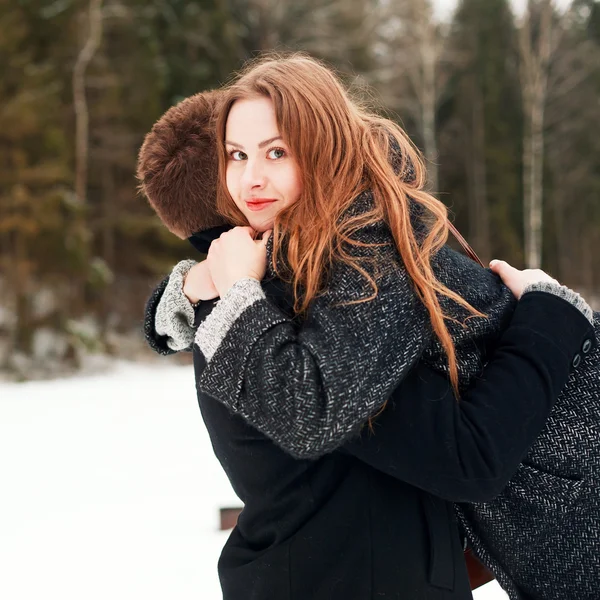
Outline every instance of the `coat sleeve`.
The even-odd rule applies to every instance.
[[[266,298],[258,281],[251,279],[238,281],[197,330],[195,342],[206,359],[207,365],[198,382],[199,389],[224,404],[291,454],[300,458],[315,458],[335,449],[359,430],[361,424],[381,406],[419,358],[432,337],[427,312],[416,295],[387,228],[381,223],[361,229],[360,241],[381,245],[358,250],[364,266],[377,281],[379,292],[373,300],[351,304],[347,303],[367,298],[373,293],[363,275],[350,266],[339,264],[332,266],[327,292],[314,300],[302,323],[289,318]]]
[[[342,449],[379,470],[450,501],[461,502],[487,502],[499,494],[512,476],[543,427],[555,400],[568,380],[570,371],[579,365],[583,347],[589,349],[597,344],[592,324],[573,304],[551,293],[534,291],[524,294],[486,367],[457,402],[446,377],[420,362],[395,392],[392,401],[374,422],[373,431],[364,428],[360,436],[347,443]]]

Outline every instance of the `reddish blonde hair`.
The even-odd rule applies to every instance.
[[[361,272],[373,288],[373,295],[364,301],[372,300],[377,294],[377,284],[356,259],[343,249],[343,243],[361,245],[350,237],[359,228],[383,219],[389,226],[402,259],[419,297],[427,309],[433,330],[447,354],[451,382],[458,396],[458,372],[454,345],[445,322],[449,317],[443,313],[437,296],[446,296],[462,306],[475,316],[484,316],[435,278],[430,259],[448,241],[447,207],[423,189],[427,177],[420,153],[398,125],[367,110],[352,100],[335,74],[320,62],[304,54],[293,54],[286,56],[270,55],[250,62],[225,90],[222,108],[217,118],[217,148],[219,164],[218,211],[234,224],[247,225],[247,221],[227,191],[226,178],[227,156],[224,143],[227,114],[236,100],[261,96],[269,97],[273,103],[279,130],[297,162],[304,181],[300,199],[276,215],[273,231],[273,266],[277,272],[280,259],[292,275],[296,312],[304,312],[315,297],[322,293],[326,285],[325,274],[331,261],[341,260]],[[371,189],[375,202],[375,209],[357,218],[340,219],[358,195]],[[420,244],[411,225],[409,195],[428,214],[428,230]],[[390,161],[392,139],[397,143],[396,154],[402,162],[395,170]],[[281,244],[284,235],[286,240],[284,257]]]

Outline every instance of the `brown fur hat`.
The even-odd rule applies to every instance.
[[[156,123],[146,137],[138,155],[137,174],[141,191],[145,194],[150,204],[168,229],[184,240],[199,231],[226,224],[226,220],[215,211],[217,175],[218,170],[216,147],[215,119],[221,106],[222,92],[215,90],[193,95],[168,110]]]

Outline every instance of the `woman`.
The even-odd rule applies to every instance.
[[[231,386],[232,389],[228,389],[228,382],[222,380],[223,366],[236,368],[235,360],[227,361],[228,352],[224,352],[223,343],[228,344],[227,335],[231,338],[232,328],[235,334],[235,328],[238,327],[238,342],[247,340],[243,337],[248,335],[248,331],[252,332],[256,332],[256,327],[264,327],[266,332],[270,334],[279,328],[279,335],[282,335],[281,330],[283,330],[283,335],[282,340],[290,347],[289,335],[295,335],[293,330],[296,325],[282,310],[274,319],[273,317],[274,313],[260,294],[256,284],[251,281],[245,281],[244,276],[250,274],[255,276],[263,275],[260,271],[261,264],[261,256],[264,263],[264,253],[266,249],[263,242],[258,243],[251,239],[248,231],[243,229],[236,229],[226,236],[217,244],[212,248],[209,254],[209,261],[208,265],[213,276],[214,282],[217,289],[221,294],[223,299],[212,314],[207,318],[199,329],[197,339],[199,347],[203,349],[203,357],[209,359],[207,368],[199,371],[200,394],[208,389],[212,397],[216,395],[226,402],[230,402],[230,408],[234,409],[255,425],[264,430],[274,427],[278,429],[268,431],[270,437],[281,443],[283,439],[284,444],[287,439],[296,439],[294,436],[302,438],[304,436],[296,436],[296,431],[302,428],[305,424],[301,418],[292,422],[288,418],[291,413],[284,412],[289,409],[289,405],[284,402],[281,406],[284,418],[279,421],[287,420],[287,422],[272,423],[273,415],[279,407],[276,402],[271,407],[271,413],[265,417],[264,412],[260,404],[253,407],[250,402],[250,412],[247,405],[236,406],[231,400],[227,400],[227,395],[231,393],[230,397],[237,401],[241,399],[245,401],[244,394],[251,394],[256,393],[252,390],[247,388],[244,380],[245,375],[235,383],[240,384],[244,384],[245,388],[235,386]],[[353,259],[379,259],[379,264],[382,268],[380,273],[373,270],[366,272],[374,278],[379,278],[377,282],[380,285],[379,294],[375,300],[369,303],[363,301],[362,305],[369,304],[368,310],[357,314],[359,318],[357,318],[353,308],[349,307],[338,308],[336,313],[328,309],[328,305],[334,300],[355,299],[353,295],[357,289],[364,291],[365,287],[361,278],[352,277],[357,270],[338,259],[337,263],[333,261],[334,266],[330,275],[329,286],[328,292],[337,286],[337,290],[338,296],[332,295],[328,298],[325,295],[325,301],[322,300],[323,296],[315,298],[311,306],[313,308],[320,300],[321,302],[318,306],[322,306],[326,314],[325,321],[322,320],[323,314],[317,318],[308,311],[307,314],[302,315],[302,310],[298,311],[302,316],[300,334],[312,328],[311,334],[316,329],[317,338],[309,336],[303,341],[310,350],[315,352],[317,357],[327,359],[327,354],[334,357],[334,366],[342,363],[342,368],[347,368],[349,364],[343,364],[348,358],[348,354],[343,352],[339,354],[339,348],[335,345],[327,345],[328,340],[326,335],[318,339],[319,329],[323,323],[328,321],[332,326],[328,332],[337,332],[344,324],[344,320],[347,314],[351,315],[346,323],[356,327],[363,327],[362,320],[371,318],[380,310],[384,315],[385,313],[395,315],[389,311],[394,308],[392,300],[396,301],[399,298],[385,298],[390,295],[389,289],[392,289],[391,282],[404,284],[408,278],[402,279],[403,274],[401,266],[398,260],[398,253],[394,253],[393,246],[389,238],[382,243],[387,243],[387,246],[381,246],[374,251],[373,248],[363,249],[361,246],[356,254],[346,256],[351,263]],[[398,385],[407,373],[413,374],[416,370],[411,370],[412,362],[422,354],[422,348],[416,350],[413,348],[409,348],[411,354],[407,355],[402,348],[401,362],[398,362],[398,356],[391,358],[397,362],[390,364],[387,361],[387,355],[382,358],[375,353],[375,361],[371,366],[371,370],[361,372],[359,379],[359,383],[364,379],[371,384],[374,382],[368,377],[395,378],[388,386],[389,393],[383,393],[380,386],[375,386],[376,390],[366,389],[367,395],[371,394],[367,399],[367,406],[371,401],[370,408],[365,412],[355,411],[350,414],[351,419],[347,419],[348,415],[345,411],[340,411],[333,405],[333,409],[339,412],[331,414],[329,404],[326,404],[326,411],[321,415],[317,415],[318,418],[323,418],[321,422],[330,423],[332,429],[331,440],[340,435],[342,440],[353,432],[346,424],[351,422],[352,418],[356,421],[352,426],[362,423],[367,418],[371,415],[374,409],[379,407],[390,393],[399,389]],[[284,210],[280,213],[276,213],[277,218],[281,214],[284,221],[286,217],[294,213],[294,207],[302,206],[302,200],[300,197],[303,187],[298,185],[299,181],[303,184],[302,177],[302,172],[300,169],[299,177],[291,177],[287,176],[282,179],[285,185],[289,184],[290,187],[283,188],[279,180],[275,180],[275,185],[270,181],[268,189],[262,184],[260,176],[253,180],[254,174],[250,172],[249,179],[245,184],[242,180],[242,176],[236,178],[236,173],[235,169],[239,169],[238,165],[234,164],[233,167],[227,166],[227,170],[232,171],[227,176],[227,188],[235,201],[237,195],[238,201],[254,200],[261,199],[267,199],[276,203],[280,202],[284,204]],[[477,493],[473,495],[473,490],[464,491],[469,487],[463,477],[453,481],[454,485],[451,490],[446,489],[443,480],[444,470],[437,472],[433,478],[430,471],[425,472],[421,469],[417,468],[415,472],[409,473],[400,473],[400,478],[404,478],[405,481],[444,497],[454,500],[467,500],[474,501],[484,499],[489,499],[491,492],[497,493],[501,487],[495,487],[506,481],[506,474],[503,469],[511,463],[514,469],[522,454],[526,449],[527,445],[523,446],[523,440],[521,440],[521,446],[512,444],[513,452],[518,446],[520,454],[516,456],[513,454],[510,458],[501,453],[501,464],[504,465],[502,469],[503,473],[501,477],[488,477],[486,482],[478,482],[478,486],[490,486],[484,491],[479,487]],[[237,103],[238,114],[241,110],[241,122],[249,122],[253,119],[256,119],[256,115],[260,114],[260,105],[256,103],[256,97],[248,112],[252,113],[252,119],[244,116],[243,110],[244,106],[238,97],[231,105],[233,109],[223,114],[227,114],[227,140],[234,142],[229,149],[231,158],[228,164],[241,162],[248,160],[248,165],[254,160],[254,166],[258,165],[257,158],[259,155],[258,150],[264,150],[260,146],[268,138],[264,138],[253,140],[252,136],[242,139],[229,134],[229,125],[235,123],[235,113],[231,114]],[[347,220],[342,219],[344,226],[351,226],[352,222],[347,219],[354,219],[354,223],[362,226],[358,232],[362,237],[357,241],[360,243],[365,242],[372,242],[381,243],[385,235],[385,228],[379,226],[382,219],[380,219],[369,224],[364,223],[369,219],[365,218],[365,214],[369,217],[369,211],[373,211],[373,205],[369,198],[362,198],[364,204],[349,202],[346,206],[338,207],[334,210],[331,210],[329,216],[336,218],[331,223],[334,229],[338,218],[343,217]],[[386,339],[385,331],[380,332],[388,346],[383,348],[386,355],[391,353],[395,350],[397,354],[398,340],[405,340],[406,336],[396,327],[402,325],[399,320],[391,318],[390,321],[396,329],[393,333],[396,335],[391,339]],[[337,375],[346,380],[340,385],[340,389],[347,385],[347,392],[355,392],[352,385],[358,379],[353,376],[352,370],[335,373],[330,373],[322,369],[319,370],[328,377],[322,378],[327,382],[332,381]],[[402,305],[403,311],[407,306],[411,309],[414,309],[418,316],[423,316],[424,312],[421,306],[410,293],[405,294],[406,290],[402,289],[399,300],[408,304]],[[219,336],[215,334],[219,326],[219,322],[223,324],[223,312],[231,320],[232,313],[230,309],[233,307],[233,313],[234,317],[238,316],[235,312],[240,310],[240,306],[243,307],[238,318],[233,318],[232,327],[228,330],[223,340],[219,340]],[[268,155],[270,160],[279,161],[277,169],[280,170],[281,162],[285,155],[285,151],[289,149],[285,147],[265,148],[273,153]],[[417,241],[421,244],[420,248],[435,248],[435,238],[432,242],[432,236],[431,232],[435,230],[435,225],[423,233],[423,239]],[[346,156],[334,156],[333,163],[336,169],[336,175],[339,176],[339,172],[344,169],[344,162],[347,160],[351,162]],[[427,276],[427,268],[419,270],[422,265],[416,261],[417,276],[412,279],[417,280],[422,275],[421,283],[425,288],[428,281]],[[306,446],[301,447],[301,452],[311,453],[315,452],[316,444],[322,443],[318,440],[308,438]],[[382,144],[379,150],[378,159],[381,159],[382,153],[381,148],[385,149],[386,137],[390,133],[386,130],[385,135],[379,135],[378,138],[371,138],[369,141],[375,143],[374,139],[379,140],[376,142]],[[305,389],[306,393],[305,399],[311,400],[312,394],[316,387],[309,377],[303,380],[308,383]],[[234,304],[229,303],[229,309],[226,300],[231,298],[236,295],[227,292],[231,289],[234,292],[236,292],[235,286],[242,289],[243,293],[236,298]],[[441,459],[447,458],[443,452],[438,455],[434,453],[429,457],[439,468],[443,461],[438,464]],[[410,264],[411,257],[424,258],[419,254],[411,255],[411,248],[405,249],[408,254],[408,260],[399,252],[403,259],[404,264]],[[284,388],[290,389],[289,384],[299,384],[303,382],[299,379],[296,381],[292,378],[281,382],[280,385]],[[291,257],[291,265],[287,265],[294,273],[293,262],[298,259],[298,252],[294,258],[294,247],[288,250],[288,257]],[[321,246],[316,248],[318,254],[319,251],[321,256],[328,256],[327,253],[331,251],[331,246],[328,248],[326,243]],[[360,344],[362,340],[361,335],[356,335],[356,330],[349,332],[350,335],[355,335],[351,339],[358,344],[358,353],[360,359]],[[416,188],[411,194],[418,198],[421,197],[425,206],[430,199],[425,196]],[[259,369],[258,376],[267,376],[272,375],[272,372],[266,371],[261,367],[260,362],[252,365]],[[396,219],[398,223],[402,223],[403,214],[393,216],[390,218],[386,211],[382,211],[384,216],[392,221]],[[282,115],[276,115],[275,119],[278,131],[271,132],[275,134],[283,134],[279,129],[284,121],[279,117]],[[424,410],[423,406],[417,402],[413,402],[407,410]],[[392,412],[389,408],[379,418],[376,422],[378,426]],[[269,111],[266,109],[271,108],[271,117],[276,111],[262,100],[262,109],[266,115]],[[326,440],[324,445],[322,445],[316,450],[317,454],[328,448],[330,441]],[[466,411],[470,405],[467,400],[469,397],[466,391],[462,396]],[[407,382],[411,380],[411,376],[407,376],[402,383],[402,387],[406,393],[407,387]],[[396,474],[401,471],[403,466],[409,468],[404,465],[395,464],[390,467],[396,470]],[[420,177],[419,172],[418,161],[414,161],[416,166],[416,176],[413,181],[418,181]],[[370,187],[377,189],[377,184],[381,185],[381,181],[368,181]],[[304,144],[305,149],[308,154],[310,149],[307,140],[301,141],[300,148]],[[263,222],[254,224],[257,229],[262,225],[271,225],[266,218]],[[327,187],[327,182],[319,184],[325,192],[324,196],[330,191]],[[425,325],[421,334],[427,340],[429,332]],[[352,192],[360,192],[360,185],[362,185],[362,181],[355,182],[358,187],[352,189]],[[484,452],[479,454],[479,458],[483,459],[484,464],[489,459]],[[295,137],[291,136],[287,137],[284,132],[283,136],[289,145]],[[300,234],[300,241],[296,249],[302,249],[302,243],[307,243],[306,240],[302,241],[302,237]],[[418,365],[417,370],[427,368],[423,360]],[[251,257],[251,260],[244,264],[239,257]],[[244,344],[240,343],[233,351],[244,350]],[[248,315],[252,310],[256,313],[251,319],[245,320]],[[594,338],[589,329],[585,333],[588,339]],[[407,156],[410,152],[410,148],[403,148],[404,156]],[[442,342],[444,341],[443,328],[438,333]],[[258,207],[251,206],[252,202],[250,202],[247,207],[250,212],[263,212],[261,211],[250,211],[250,209]],[[474,464],[467,462],[475,473],[478,470]],[[427,298],[427,289],[420,290],[426,300]],[[452,460],[457,460],[459,455],[450,453]],[[435,313],[435,303],[434,300],[429,307]],[[465,456],[460,455],[461,461],[472,454],[466,452]],[[266,131],[265,126],[265,122],[261,122],[261,131]],[[420,223],[418,220],[414,231],[419,232],[419,227]],[[247,193],[242,190],[254,190],[259,193]],[[256,352],[260,353],[261,349],[251,348],[252,352]],[[255,563],[254,561],[244,562],[244,566]],[[581,306],[581,300],[574,298],[575,302]],[[285,204],[290,198],[294,198],[294,202]],[[326,457],[315,464],[322,465],[320,462],[330,458]],[[375,207],[375,214],[381,216],[381,211],[377,213],[377,207]],[[252,303],[244,307],[244,302],[252,301]],[[541,425],[538,421],[536,424],[538,432]],[[277,236],[277,229],[278,225],[275,221],[275,233]],[[313,415],[309,413],[303,413],[312,419]],[[419,466],[418,464],[412,465],[413,471]],[[222,390],[216,389],[219,385],[226,389]],[[399,145],[406,141],[399,138]],[[534,437],[529,437],[529,443],[533,442]],[[336,429],[339,421],[343,426]],[[422,318],[422,323],[427,323],[426,318]],[[413,394],[417,390],[418,386],[412,389]],[[388,269],[389,264],[394,265],[394,268]],[[435,315],[431,317],[431,321],[435,322]],[[441,446],[447,451],[446,443]],[[269,135],[270,139],[278,136],[276,135]],[[309,281],[309,286],[303,286],[310,290],[311,286]],[[343,320],[335,321],[336,316]],[[265,347],[268,356],[268,343]],[[220,382],[218,372],[221,368]],[[449,473],[447,463],[445,472]],[[377,159],[373,164],[377,168]],[[405,217],[411,211],[405,211]],[[288,223],[288,230],[291,230],[290,223]],[[210,376],[211,367],[214,375]],[[361,307],[361,304],[356,304],[355,307]],[[220,368],[214,365],[219,365],[219,361],[221,361]],[[213,392],[209,387],[214,385]],[[328,209],[325,204],[321,208]],[[313,283],[313,291],[317,289]],[[490,431],[488,433],[492,436],[494,432]],[[293,157],[300,154],[292,153]],[[251,103],[253,98],[247,98]],[[281,176],[280,171],[275,176]],[[340,271],[340,265],[345,268]],[[210,377],[205,377],[208,371]],[[508,396],[513,399],[518,396]],[[532,435],[532,430],[530,430],[528,435]],[[457,407],[450,405],[453,410]],[[336,146],[330,145],[333,150]],[[279,349],[277,358],[280,358]],[[382,397],[377,399],[379,393]],[[323,348],[318,346],[323,343]],[[414,422],[419,423],[419,418]],[[239,206],[245,206],[241,202]],[[417,345],[421,340],[417,339]],[[289,375],[289,372],[281,371]],[[220,309],[221,315],[217,314]],[[450,360],[451,369],[452,367],[452,361]],[[245,109],[249,108],[247,103]],[[433,206],[436,210],[440,208]],[[313,245],[312,249],[314,252],[315,248]],[[291,365],[293,360],[289,359]],[[425,408],[429,409],[432,407],[428,406]],[[367,254],[360,254],[364,251]],[[309,123],[306,127],[311,127]],[[371,125],[376,125],[376,123],[371,123]],[[314,210],[314,205],[310,210]],[[393,207],[389,209],[393,212]],[[427,306],[427,301],[423,303]],[[316,339],[319,343],[314,343]],[[579,344],[583,341],[579,339]],[[324,366],[328,366],[325,361]],[[276,381],[274,385],[279,385]],[[259,422],[262,417],[263,422]],[[289,69],[290,64],[286,65]],[[301,391],[300,386],[297,390]],[[406,226],[406,220],[403,225]],[[244,291],[244,285],[247,291]],[[212,317],[212,323],[209,321]],[[517,413],[511,416],[515,417]],[[255,140],[256,144],[252,145]],[[483,463],[478,466],[482,467]],[[313,85],[310,89],[314,89]],[[235,134],[235,126],[233,131]],[[365,130],[361,133],[365,134]],[[402,171],[402,163],[400,166]],[[314,183],[313,179],[310,183]],[[354,215],[351,211],[355,211]],[[368,266],[372,266],[371,262]],[[564,293],[563,289],[560,293]],[[431,293],[429,298],[431,301]],[[396,342],[395,346],[392,342]],[[399,364],[402,368],[398,368]],[[243,530],[243,522],[241,527]],[[509,437],[508,440],[513,439]]]

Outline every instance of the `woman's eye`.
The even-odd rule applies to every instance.
[[[279,159],[284,157],[285,155],[285,150],[281,148],[274,148],[270,150],[269,149],[268,156],[270,159]]]
[[[237,150],[234,150],[229,153],[230,158],[235,161],[242,161],[246,159],[247,157],[245,153],[241,151]]]

